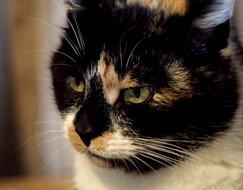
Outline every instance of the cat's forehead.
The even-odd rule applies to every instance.
[[[97,0],[92,2],[86,9],[92,11],[92,17],[96,17],[96,21],[97,20],[105,22],[105,21],[110,22],[109,27],[118,25],[123,26],[126,28],[129,26],[138,25],[140,24],[144,26],[143,31],[146,32],[154,32],[155,28],[161,31],[162,26],[164,29],[170,25],[166,25],[167,21],[172,17],[178,17],[178,18],[186,16],[189,10],[189,0],[128,0]],[[180,22],[176,23],[180,25]],[[177,20],[180,21],[180,19]]]
[[[123,13],[125,15],[125,18],[130,18],[130,20],[137,19],[142,16],[149,16],[148,18],[154,23],[156,22],[162,24],[168,19],[172,17],[187,17],[187,19],[191,21],[193,20],[192,24],[200,28],[209,28],[214,27],[228,20],[232,15],[233,10],[234,6],[234,0],[79,0],[68,0],[66,1],[77,2],[71,4],[79,4],[78,7],[82,7],[82,10],[88,9],[93,11],[93,15],[99,16],[98,12],[110,12],[112,17],[117,15],[122,16]],[[121,18],[120,21],[124,21],[126,19]],[[127,11],[130,9],[132,12]],[[149,18],[151,15],[153,18]]]

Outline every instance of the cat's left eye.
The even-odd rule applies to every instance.
[[[85,85],[84,85],[83,81],[80,80],[72,76],[69,76],[67,79],[67,85],[74,91],[78,93],[83,93],[85,89]]]
[[[136,88],[130,89],[128,89],[124,91],[124,99],[126,103],[135,104],[140,104],[146,102],[151,96],[151,88],[145,86],[145,87]]]

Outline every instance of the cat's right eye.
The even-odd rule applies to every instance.
[[[83,81],[72,76],[69,76],[67,79],[67,83],[68,87],[72,89],[74,91],[78,93],[83,93],[85,89],[85,86]]]
[[[146,102],[151,96],[151,90],[150,88],[145,86],[146,87],[134,88],[125,90],[124,95],[125,102],[131,104],[140,104]]]

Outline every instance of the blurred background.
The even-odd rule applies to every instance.
[[[25,183],[38,186],[27,186],[31,189],[43,188],[46,180],[48,185],[49,189],[67,189],[65,186],[66,182],[62,182],[62,179],[69,179],[72,175],[72,150],[64,139],[62,130],[62,125],[55,106],[51,89],[50,74],[48,69],[51,53],[58,45],[58,40],[59,28],[64,25],[65,21],[64,10],[61,4],[61,0],[0,0],[0,190],[6,190],[7,188],[28,189]],[[236,22],[238,30],[243,33],[243,0],[238,0],[236,8]]]
[[[18,187],[26,190],[26,186],[22,187],[23,177],[28,178],[28,183],[35,183],[47,181],[49,189],[58,189],[49,187],[52,180],[57,184],[56,180],[70,178],[72,171],[72,157],[71,148],[68,148],[69,144],[64,140],[61,122],[54,103],[54,99],[52,93],[48,65],[51,56],[51,52],[55,50],[58,45],[58,35],[60,32],[60,27],[64,25],[65,13],[60,0],[0,0],[0,189]],[[11,180],[16,177],[19,180]],[[31,189],[35,189],[32,185]]]

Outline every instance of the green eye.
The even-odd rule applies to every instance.
[[[143,103],[148,100],[151,96],[151,89],[148,87],[140,87],[142,88],[137,88],[129,89],[124,92],[124,98],[126,103],[137,104],[139,104]]]
[[[80,80],[78,80],[74,77],[70,76],[67,78],[67,83],[70,88],[74,91],[79,93],[83,93],[85,88],[85,87],[84,83]]]

